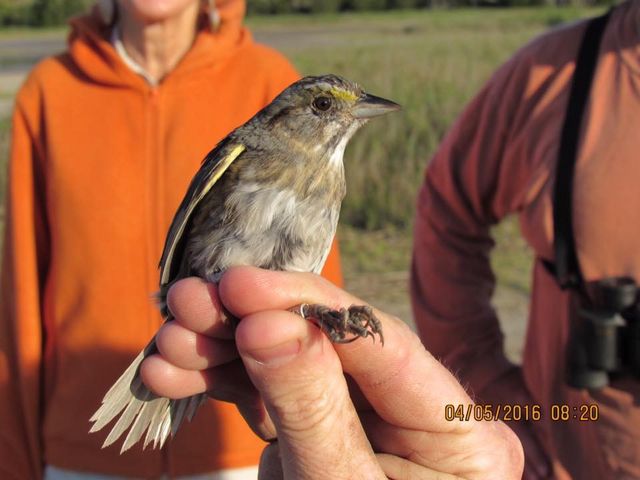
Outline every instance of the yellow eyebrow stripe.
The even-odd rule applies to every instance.
[[[353,101],[357,100],[358,96],[351,92],[340,89],[334,88],[333,87],[330,91],[332,95],[336,98],[348,101]]]

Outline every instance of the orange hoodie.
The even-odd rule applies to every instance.
[[[72,20],[68,52],[38,64],[17,95],[13,124],[0,311],[0,479],[40,479],[43,463],[73,470],[141,477],[185,475],[256,464],[263,446],[245,424],[233,405],[210,401],[162,451],[134,449],[120,456],[118,446],[100,450],[106,433],[88,434],[90,417],[108,388],[157,330],[162,321],[151,296],[158,286],[157,266],[167,228],[189,182],[205,154],[232,129],[239,126],[299,76],[279,53],[253,42],[250,33],[241,25],[245,6],[242,0],[218,2],[222,23],[216,32],[203,25],[191,50],[158,87],[151,87],[124,64],[109,42],[109,32],[92,15]],[[341,283],[337,251],[333,251],[324,274],[335,282]]]

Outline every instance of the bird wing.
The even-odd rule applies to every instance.
[[[199,203],[228,168],[246,149],[243,144],[228,138],[217,145],[205,158],[201,167],[193,179],[186,194],[175,215],[168,233],[160,262],[160,282],[161,286],[167,285],[174,277],[176,268],[179,268],[181,255],[176,255],[180,250],[188,222]]]

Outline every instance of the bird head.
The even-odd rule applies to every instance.
[[[263,124],[289,146],[296,146],[303,150],[341,159],[342,153],[348,141],[358,128],[372,118],[400,109],[397,103],[366,93],[358,84],[335,75],[331,74],[320,76],[308,76],[292,84],[279,95],[258,116]]]

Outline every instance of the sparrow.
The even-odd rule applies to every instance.
[[[289,86],[250,120],[230,133],[209,152],[192,181],[171,223],[160,262],[160,289],[158,297],[161,312],[166,321],[174,320],[166,302],[167,293],[172,284],[184,278],[195,275],[215,284],[229,266],[248,265],[275,270],[320,273],[327,257],[337,228],[341,204],[346,192],[343,157],[346,146],[353,134],[370,119],[400,109],[395,102],[368,94],[355,82],[331,74],[306,77]],[[143,384],[139,375],[140,365],[144,358],[158,351],[153,338],[105,395],[99,408],[91,418],[91,432],[96,432],[118,417],[103,445],[109,446],[129,430],[121,449],[121,454],[144,437],[144,446],[162,447],[169,435],[174,435],[185,418],[190,420],[207,397],[205,393],[177,400],[157,396]],[[314,321],[333,342],[342,343],[365,337],[378,337],[383,344],[381,325],[369,306],[352,306],[347,309],[333,310],[325,306],[304,304],[297,310],[304,318]]]

